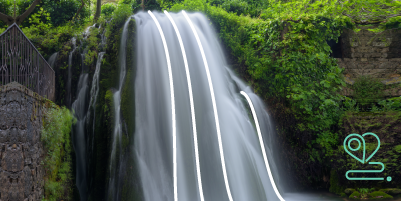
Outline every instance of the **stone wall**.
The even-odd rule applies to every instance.
[[[338,58],[338,63],[340,67],[345,68],[344,75],[348,84],[354,84],[354,79],[360,76],[369,76],[380,79],[386,85],[401,83],[401,30],[399,29],[388,30],[378,34],[367,30],[375,28],[375,26],[359,26],[361,30],[357,33],[352,30],[346,29],[341,36],[341,44],[342,58]],[[391,93],[392,96],[401,96],[401,88],[399,89],[394,89]]]
[[[0,87],[0,180],[0,201],[27,201],[40,200],[43,196],[44,178],[44,169],[41,163],[43,159],[44,153],[42,144],[40,140],[40,134],[41,130],[44,99],[18,83],[14,82]]]

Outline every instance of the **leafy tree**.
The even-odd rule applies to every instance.
[[[8,25],[10,25],[14,23],[17,23],[19,26],[23,20],[24,21],[25,18],[31,14],[31,13],[40,2],[42,0],[34,0],[32,3],[22,14],[17,16],[16,13],[16,5],[14,5],[14,16],[11,16],[0,12],[0,20],[1,20]],[[11,1],[8,1],[7,5],[11,4],[9,2]],[[6,8],[5,10],[7,10]],[[10,11],[9,9],[8,11]]]

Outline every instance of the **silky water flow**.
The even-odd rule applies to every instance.
[[[119,87],[113,90],[114,125],[108,178],[108,200],[121,200],[122,179],[126,179],[121,173],[127,165],[121,154],[123,127],[121,116],[121,91],[126,78],[128,25],[132,17],[136,22],[136,47],[135,74],[134,89],[135,122],[124,122],[128,124],[135,124],[134,138],[130,152],[136,162],[143,199],[147,201],[233,201],[323,200],[337,200],[337,198],[321,196],[320,194],[290,193],[287,185],[288,173],[280,174],[283,170],[283,159],[279,156],[274,127],[261,99],[227,67],[223,51],[208,19],[201,13],[187,14],[183,11],[179,13],[140,12],[127,20],[123,28],[118,59]],[[104,53],[99,53],[97,66],[92,82],[92,86],[88,86],[88,74],[83,71],[79,79],[77,97],[72,107],[78,120],[74,130],[74,146],[77,156],[77,186],[81,195],[81,200],[86,200],[88,188],[86,160],[88,148],[88,127],[94,127],[94,118],[88,118],[95,107],[99,85],[99,75],[101,60]],[[261,136],[258,136],[255,120],[249,104],[240,91],[246,92],[253,105],[259,123]],[[268,166],[265,162],[263,151],[268,161]]]

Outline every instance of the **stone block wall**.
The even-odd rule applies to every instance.
[[[355,79],[360,76],[370,76],[374,78],[377,78],[387,85],[401,83],[401,29],[388,30],[377,34],[368,30],[376,27],[374,26],[359,26],[361,30],[357,33],[352,30],[346,29],[341,36],[341,44],[342,58],[338,58],[338,62],[339,66],[345,69],[344,74],[347,84],[353,84]],[[401,96],[401,88],[399,89],[393,89],[390,96]]]
[[[41,163],[43,159],[44,153],[42,144],[40,140],[40,136],[42,121],[44,99],[18,83],[14,82],[0,87],[0,201],[28,201],[41,200],[44,192],[44,169]]]

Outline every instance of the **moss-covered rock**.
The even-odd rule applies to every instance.
[[[121,110],[122,116],[127,126],[127,132],[128,136],[133,135],[135,128],[135,93],[134,89],[136,69],[135,63],[136,65],[135,39],[136,33],[135,28],[136,24],[134,19],[130,20],[128,28],[129,32],[129,35],[126,48],[126,70],[127,72],[122,90],[121,97]]]
[[[386,189],[380,189],[380,191],[381,191],[388,194],[392,195],[401,194],[401,189],[393,188],[388,188]]]
[[[345,194],[349,194],[348,195],[352,194],[355,190],[356,189],[348,188],[344,190]]]
[[[386,199],[390,198],[390,199],[394,197],[392,196],[387,194],[381,191],[375,191],[369,194],[369,198],[374,199]]]
[[[361,196],[359,192],[358,191],[354,191],[349,197],[351,199],[360,199],[360,195]]]

